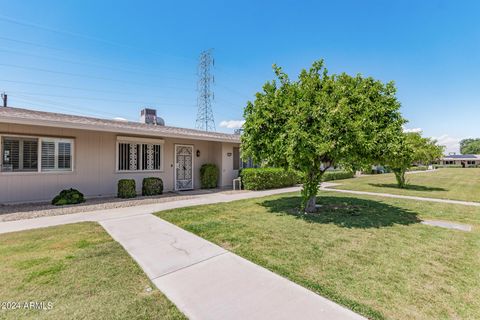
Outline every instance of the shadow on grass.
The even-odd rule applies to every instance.
[[[343,197],[319,196],[316,203],[321,205],[317,213],[307,214],[301,213],[299,209],[301,201],[300,197],[293,196],[291,197],[284,197],[273,200],[267,200],[260,203],[272,213],[289,214],[312,223],[333,224],[347,228],[375,228],[386,227],[396,225],[410,225],[421,221],[417,216],[415,212],[383,203],[371,200]]]
[[[449,190],[439,187],[426,187],[428,186],[415,185],[407,184],[404,189],[406,190],[423,191],[447,191]],[[374,183],[370,183],[368,184],[375,187],[386,188],[392,188],[399,189],[398,185],[393,183],[389,184]]]

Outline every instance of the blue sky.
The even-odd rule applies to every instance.
[[[121,117],[137,121],[141,106],[155,107],[168,125],[194,127],[196,115],[196,68],[199,52],[214,47],[215,67],[215,95],[214,112],[217,130],[231,133],[231,129],[220,127],[221,121],[242,119],[243,107],[266,80],[272,79],[271,64],[277,63],[293,76],[316,59],[324,58],[330,72],[360,73],[386,81],[395,80],[404,116],[410,121],[407,127],[411,129],[421,128],[426,136],[436,137],[454,152],[460,138],[480,136],[478,123],[480,118],[480,1],[240,1],[229,3],[222,1],[44,1],[0,1],[0,90],[8,92],[10,105],[52,111],[98,116],[108,118]]]

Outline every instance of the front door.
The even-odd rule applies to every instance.
[[[188,190],[193,189],[193,146],[189,145],[175,145],[175,164],[176,168],[175,173],[175,190]]]

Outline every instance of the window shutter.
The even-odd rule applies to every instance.
[[[71,143],[65,142],[59,142],[58,145],[58,169],[70,169],[71,167]]]
[[[20,141],[17,139],[9,139],[5,138],[3,141],[3,151],[2,156],[3,154],[2,164],[3,162],[2,170],[5,171],[19,170],[19,161]]]
[[[51,170],[55,169],[55,142],[51,141],[42,141],[42,157],[41,161],[42,169],[47,170]]]
[[[38,170],[38,144],[37,140],[23,140],[23,169],[26,170]]]

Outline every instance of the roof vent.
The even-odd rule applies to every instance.
[[[164,126],[165,124],[164,119],[160,117],[157,117],[157,113],[155,109],[145,108],[141,111],[141,115],[140,120],[142,123],[154,125],[159,125]]]

